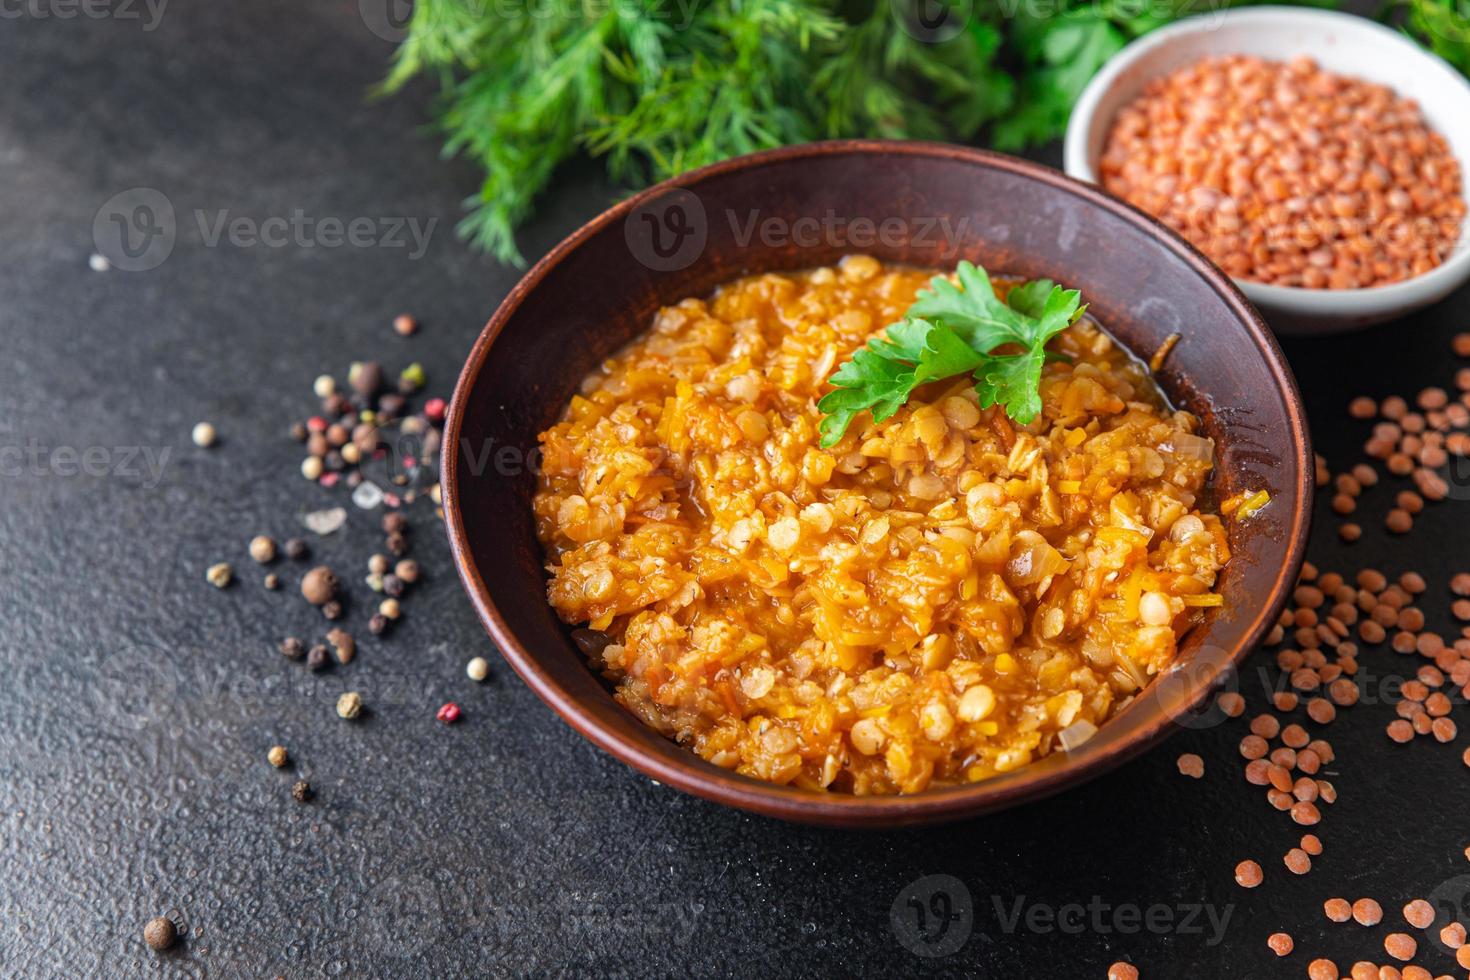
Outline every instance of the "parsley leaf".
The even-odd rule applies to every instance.
[[[957,284],[942,276],[935,277],[927,290],[921,291],[901,322],[888,326],[884,337],[872,339],[828,379],[835,388],[817,403],[825,417],[819,425],[824,448],[837,443],[857,415],[870,410],[875,423],[887,420],[907,401],[915,388],[928,382],[973,372],[982,407],[1001,406],[1012,417],[1026,425],[1041,412],[1039,389],[1041,371],[1048,357],[1046,342],[1079,318],[1084,310],[1077,290],[1064,290],[1048,279],[1016,285],[1002,302],[984,269],[963,261],[956,268]],[[996,351],[1019,346],[1017,353]]]
[[[875,421],[881,422],[892,416],[908,399],[914,388],[931,381],[968,373],[980,365],[984,358],[948,327],[915,318],[908,318],[887,328],[886,338],[873,338],[828,379],[836,387],[819,401],[818,408],[826,415],[820,426],[823,447],[838,441],[856,415],[869,409]]]

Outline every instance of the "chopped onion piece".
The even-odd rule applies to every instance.
[[[1086,720],[1077,720],[1059,732],[1057,736],[1059,742],[1065,751],[1070,751],[1079,747],[1093,737],[1097,731],[1097,726]]]

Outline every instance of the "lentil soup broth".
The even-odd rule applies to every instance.
[[[1042,415],[1020,427],[997,408],[982,410],[967,378],[930,383],[881,425],[864,414],[830,450],[819,446],[817,402],[834,367],[908,308],[933,274],[852,255],[833,268],[752,276],[660,310],[650,328],[586,379],[559,422],[540,435],[545,459],[533,507],[550,574],[547,596],[591,661],[615,686],[615,697],[638,718],[716,765],[771,782],[865,794],[908,793],[984,779],[1081,742],[1175,657],[1179,639],[1222,597],[1211,590],[1229,554],[1220,517],[1199,510],[1214,451],[1192,415],[1171,409],[1144,367],[1085,317],[1055,338],[1041,385]]]

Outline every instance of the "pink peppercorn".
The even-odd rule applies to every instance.
[[[439,721],[445,724],[453,724],[460,718],[461,710],[459,706],[453,702],[447,702],[437,712],[436,717]]]
[[[330,425],[326,419],[320,416],[312,416],[307,421],[306,425],[309,431],[324,433]]]
[[[424,414],[426,418],[432,422],[438,423],[443,421],[446,413],[446,403],[444,399],[440,398],[429,399],[425,404],[424,409]]]

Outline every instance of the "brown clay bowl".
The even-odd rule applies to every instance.
[[[1304,553],[1313,487],[1312,459],[1302,405],[1291,373],[1270,331],[1225,274],[1164,226],[1099,191],[1040,165],[968,148],[933,144],[851,141],[798,146],[724,161],[640,193],[603,213],[559,244],[511,290],[469,353],[449,410],[443,449],[443,501],[454,557],[465,588],[495,644],[525,682],[567,722],[604,750],[658,781],[717,802],[789,820],[846,827],[913,825],[972,816],[1045,796],[1103,773],[1157,743],[1178,727],[1212,723],[1196,710],[1212,690],[1235,683],[1235,668],[1274,622],[1292,586]],[[644,726],[614,701],[605,682],[592,672],[545,600],[546,577],[531,510],[536,434],[555,421],[585,375],[646,327],[658,306],[708,292],[740,274],[820,266],[855,251],[884,260],[945,269],[966,258],[999,273],[1051,278],[1081,289],[1092,313],[1133,352],[1146,359],[1175,331],[1182,335],[1158,378],[1175,403],[1198,414],[1217,445],[1216,494],[1266,488],[1273,502],[1248,522],[1229,521],[1233,558],[1221,576],[1225,605],[1183,640],[1178,662],[1080,747],[986,782],[902,797],[852,797],[771,785],[721,770]]]

